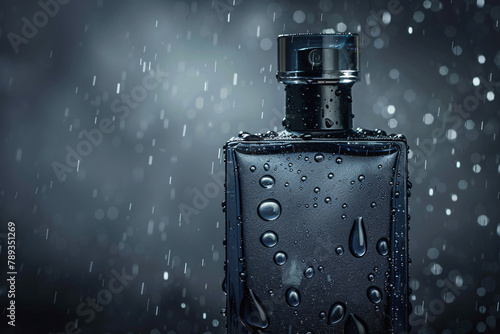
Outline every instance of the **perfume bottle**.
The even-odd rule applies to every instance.
[[[284,131],[253,134],[243,132],[225,144],[226,188],[224,210],[226,214],[226,255],[224,289],[227,295],[227,333],[405,333],[409,330],[408,317],[410,310],[408,279],[408,198],[411,185],[408,179],[407,158],[408,146],[403,135],[388,135],[382,130],[352,129],[351,87],[358,80],[359,62],[359,35],[347,34],[287,34],[278,36],[278,81],[285,83],[286,99]]]

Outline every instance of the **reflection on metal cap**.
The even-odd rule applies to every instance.
[[[340,34],[318,33],[316,34],[304,33],[302,34],[289,34],[279,35],[278,40],[278,68],[277,79],[286,84],[317,83],[345,83],[358,81],[359,65],[359,36],[356,34],[344,33]]]

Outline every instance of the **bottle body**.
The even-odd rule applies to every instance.
[[[300,138],[285,131],[281,136],[246,136],[229,141],[225,147],[226,169],[226,261],[227,323],[228,333],[400,333],[408,330],[407,318],[409,310],[408,286],[407,146],[403,137],[355,133],[344,137],[310,137]]]

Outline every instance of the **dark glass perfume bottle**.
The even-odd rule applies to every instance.
[[[226,276],[223,287],[227,295],[227,333],[405,333],[409,330],[408,317],[410,310],[408,280],[408,198],[411,185],[407,178],[407,143],[402,135],[388,135],[382,130],[352,130],[351,87],[358,80],[359,58],[359,36],[355,34],[294,34],[278,36],[278,80],[286,86],[286,116],[283,122],[285,131],[254,135],[243,132],[225,144],[226,178],[226,196],[224,205],[226,214]]]

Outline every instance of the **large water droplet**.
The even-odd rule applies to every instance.
[[[268,199],[260,203],[259,207],[258,208],[258,213],[259,215],[263,220],[270,221],[277,219],[280,215],[281,213],[281,209],[280,205],[277,201],[272,199]]]
[[[384,256],[388,254],[389,252],[388,240],[384,238],[383,238],[379,240],[377,244],[377,250],[379,254]]]
[[[274,256],[274,261],[277,265],[281,265],[280,266],[285,264],[287,260],[287,254],[285,252],[279,251],[281,252],[277,252]]]
[[[341,164],[342,163],[342,159],[343,158],[340,157],[336,158],[336,162],[337,164]]]
[[[223,292],[227,295],[227,281],[226,277],[225,277],[222,283],[222,288]]]
[[[365,177],[364,175],[359,175],[358,179],[360,182],[364,181]]]
[[[291,287],[293,288],[289,288],[286,292],[286,301],[290,306],[295,307],[299,305],[300,303],[300,296],[299,291],[295,288]]]
[[[246,290],[245,296],[242,301],[240,316],[243,320],[246,327],[250,327],[252,333],[256,329],[264,329],[268,327],[269,321],[267,313],[260,300],[257,296],[252,289]]]
[[[275,181],[273,177],[269,175],[264,175],[266,176],[261,177],[260,181],[259,181],[261,186],[264,188],[265,188],[269,189],[273,187],[275,183]]]
[[[348,317],[345,324],[344,331],[345,334],[368,334],[368,331],[366,326],[363,320],[354,314],[352,312]]]
[[[328,315],[328,323],[330,324],[334,324],[339,322],[344,318],[345,314],[345,304],[338,302],[334,304],[333,304],[330,309]]]
[[[352,254],[356,257],[361,257],[365,254],[367,249],[366,240],[366,234],[364,226],[362,217],[357,217],[354,221],[350,234],[349,241],[349,247]]]
[[[314,275],[314,268],[310,266],[308,267],[304,270],[304,276],[307,278],[312,278]]]
[[[271,231],[267,231],[262,234],[260,238],[262,244],[267,247],[273,247],[277,244],[278,240],[278,238],[277,234]]]
[[[382,294],[380,290],[376,287],[372,286],[367,291],[367,295],[369,299],[371,302],[376,304],[381,302],[382,298]]]
[[[319,153],[315,155],[314,159],[316,162],[320,162],[324,160],[324,158],[325,158],[323,154]]]
[[[330,119],[329,118],[325,118],[325,123],[327,127],[327,128],[331,128],[335,123]]]

